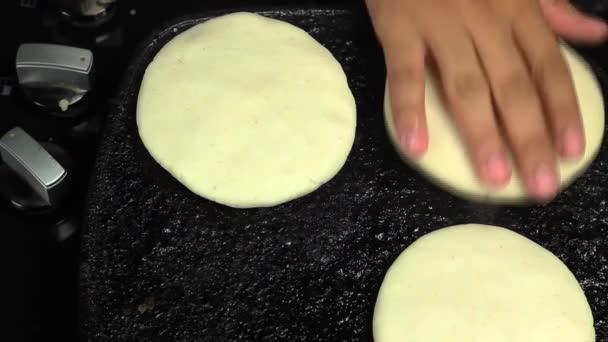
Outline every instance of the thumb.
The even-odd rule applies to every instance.
[[[566,0],[540,0],[540,4],[546,19],[549,25],[554,32],[565,39],[574,42],[588,44],[600,43],[608,38],[608,25],[602,20],[582,13]]]

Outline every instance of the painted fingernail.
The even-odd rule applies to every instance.
[[[574,158],[578,157],[583,153],[584,149],[584,139],[579,129],[575,128],[569,128],[564,131],[562,138],[561,147],[561,153],[564,157],[569,158]]]
[[[547,200],[552,198],[556,195],[558,188],[558,175],[556,170],[550,164],[546,163],[541,163],[536,169],[534,175],[534,180],[532,186],[533,194],[537,197],[542,200]]]
[[[487,182],[493,185],[498,186],[503,185],[510,179],[511,175],[511,166],[504,153],[500,152],[492,153],[489,158],[485,162],[482,171]]]
[[[427,140],[424,133],[419,129],[411,129],[406,131],[401,138],[401,146],[403,150],[409,157],[416,158],[420,157],[425,151],[427,147]]]

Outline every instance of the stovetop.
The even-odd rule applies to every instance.
[[[88,25],[74,22],[59,13],[43,0],[0,1],[0,136],[17,125],[39,141],[52,142],[64,148],[73,160],[74,167],[71,188],[67,201],[54,211],[30,213],[18,211],[5,202],[0,201],[0,226],[3,230],[5,244],[14,248],[8,248],[10,265],[4,276],[11,288],[8,308],[17,322],[13,325],[18,336],[14,341],[47,340],[78,341],[78,261],[80,220],[101,128],[119,82],[137,44],[153,29],[173,18],[193,13],[222,8],[258,5],[270,6],[293,4],[329,5],[342,1],[236,0],[219,0],[215,1],[195,0],[152,1],[146,0],[118,0],[104,22],[98,25]],[[85,109],[77,117],[58,117],[36,106],[26,99],[17,84],[15,70],[15,57],[18,47],[21,43],[53,43],[89,49],[93,52],[95,64],[95,84]],[[579,4],[586,10],[605,17],[608,12],[608,1],[580,0]]]
[[[0,137],[17,125],[40,142],[52,142],[65,149],[73,161],[72,183],[67,201],[54,211],[41,213],[21,212],[13,208],[5,201],[0,201],[0,225],[3,229],[11,261],[5,277],[11,289],[7,304],[15,324],[9,324],[18,336],[14,341],[47,340],[79,341],[78,303],[77,299],[79,235],[81,214],[84,203],[92,165],[95,157],[99,134],[113,96],[134,48],[152,29],[175,17],[197,12],[253,4],[245,0],[215,1],[179,0],[169,1],[119,0],[104,21],[97,25],[75,22],[62,15],[44,0],[0,1],[0,111]],[[94,87],[85,109],[79,116],[69,118],[54,116],[26,99],[18,85],[15,69],[15,55],[21,43],[52,43],[89,49],[93,52],[95,80]],[[263,5],[285,5],[291,1],[271,0],[257,2]],[[299,1],[314,4],[327,4],[333,1]]]

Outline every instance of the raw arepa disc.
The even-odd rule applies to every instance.
[[[288,23],[249,13],[233,13],[201,23],[176,36],[160,50],[146,70],[140,89],[137,108],[137,123],[140,136],[151,156],[179,181],[196,194],[222,204],[239,208],[274,206],[310,193],[334,177],[344,164],[353,144],[356,125],[356,107],[343,70],[331,53],[304,31]]]
[[[426,78],[425,101],[429,138],[428,150],[419,160],[411,161],[402,154],[403,159],[440,186],[460,196],[474,200],[511,203],[526,202],[529,198],[519,175],[514,171],[510,181],[506,186],[498,190],[490,189],[481,183],[469,158],[463,142],[446,108],[437,80],[428,72]],[[562,45],[562,53],[570,69],[575,88],[582,117],[586,142],[586,148],[583,156],[577,161],[559,161],[560,180],[560,189],[565,188],[587,169],[597,154],[602,144],[604,129],[604,105],[600,86],[590,68],[580,56],[567,46]],[[390,103],[390,99],[387,85],[384,103],[385,121],[390,139],[400,153]]]
[[[390,267],[382,283],[377,300],[373,320],[374,342],[440,342],[453,341],[486,342],[595,342],[595,333],[592,313],[587,300],[578,282],[566,266],[552,253],[525,237],[507,229],[477,224],[470,224],[445,228],[423,236],[407,248]]]

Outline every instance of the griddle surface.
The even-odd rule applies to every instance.
[[[527,208],[485,206],[468,203],[439,190],[401,162],[387,140],[381,113],[384,81],[383,58],[363,9],[321,10],[290,9],[267,11],[262,14],[285,20],[308,31],[334,54],[344,68],[357,101],[358,121],[355,143],[345,166],[333,180],[308,196],[273,208],[239,210],[212,203],[189,192],[149,157],[138,136],[135,120],[137,94],[143,73],[154,55],[172,36],[206,19],[204,15],[179,20],[150,36],[129,68],[105,130],[91,186],[82,245],[81,291],[84,333],[92,341],[371,341],[372,315],[377,292],[387,268],[403,249],[420,236],[446,226],[465,223],[493,224],[509,228],[536,241],[560,257],[579,279],[591,304],[596,322],[597,341],[608,341],[608,151],[605,144],[591,169],[548,206]],[[608,79],[600,67],[596,69],[602,80]]]

